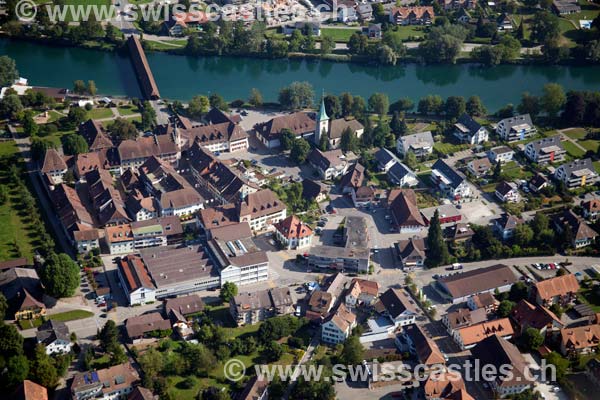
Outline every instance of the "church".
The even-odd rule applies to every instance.
[[[328,149],[337,149],[340,145],[342,135],[347,128],[357,137],[360,138],[364,132],[364,127],[358,120],[341,118],[333,119],[328,116],[325,108],[324,99],[322,99],[320,109],[316,119],[316,125],[314,139],[314,143],[318,146],[320,143],[322,134],[328,136],[329,145]]]

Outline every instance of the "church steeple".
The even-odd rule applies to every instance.
[[[321,139],[321,135],[324,134],[328,136],[329,132],[329,122],[330,118],[327,114],[324,101],[324,92],[321,100],[321,104],[319,112],[317,115],[315,132],[314,136],[316,145],[319,145]]]
[[[317,119],[319,122],[323,121],[327,121],[329,120],[329,116],[327,115],[325,106],[324,101],[324,96],[322,96],[322,99],[319,113]]]

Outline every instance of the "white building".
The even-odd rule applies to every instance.
[[[482,126],[470,116],[464,112],[459,118],[454,126],[455,128],[454,135],[459,141],[473,145],[480,144],[488,141],[489,133],[486,128]]]
[[[501,120],[497,125],[496,130],[497,133],[504,141],[511,142],[523,140],[534,135],[537,131],[534,125],[529,114],[524,114]]]
[[[396,327],[414,324],[418,313],[418,307],[412,298],[406,293],[404,289],[397,289],[391,288],[382,294],[375,306],[375,309],[380,313],[387,316],[392,320]]]
[[[521,197],[517,185],[513,182],[509,182],[503,181],[497,185],[495,189],[495,195],[501,202],[506,203],[517,203],[521,201]]]
[[[134,239],[130,224],[124,224],[122,225],[111,226],[105,228],[105,241],[109,249],[109,253],[112,255],[133,253],[134,247]]]
[[[596,172],[591,159],[587,158],[582,160],[576,160],[562,165],[555,170],[554,176],[558,181],[562,181],[568,189],[573,189],[579,187],[583,187],[594,184],[600,179]]]
[[[340,304],[337,310],[330,315],[321,326],[321,340],[326,343],[333,344],[343,343],[351,334],[355,326],[356,328],[356,315],[347,309],[344,304]]]
[[[456,200],[471,196],[471,188],[465,175],[461,172],[455,169],[439,158],[433,165],[431,179],[438,188],[449,197]]]
[[[72,346],[70,338],[69,330],[65,323],[60,321],[48,320],[39,327],[38,328],[36,334],[37,343],[44,345],[47,354],[66,354],[71,352]]]
[[[397,153],[404,158],[408,152],[414,153],[419,158],[426,157],[433,152],[434,141],[431,131],[427,131],[399,137],[396,145]]]
[[[286,249],[299,249],[311,246],[313,235],[314,235],[312,229],[301,221],[297,216],[292,215],[274,225],[276,237]]]
[[[514,154],[514,150],[507,146],[498,146],[491,148],[488,152],[488,157],[491,162],[495,163],[499,162],[502,163],[506,163],[513,160]]]

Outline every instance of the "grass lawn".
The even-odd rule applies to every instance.
[[[440,142],[436,142],[435,144],[434,142],[434,150],[435,150],[440,153],[445,155],[452,154],[459,151],[464,150],[469,148],[469,144],[456,144]]]
[[[72,310],[70,311],[54,314],[47,316],[47,318],[52,320],[65,322],[75,320],[81,319],[88,318],[94,315],[92,312],[84,310]]]
[[[333,38],[335,42],[340,42],[347,43],[352,35],[356,32],[360,32],[359,30],[349,29],[324,28],[323,28],[321,28],[321,36],[328,36]]]
[[[590,151],[596,152],[600,146],[600,142],[596,140],[582,140],[584,141],[579,141],[578,143],[587,150],[592,150]]]
[[[25,330],[39,327],[42,323],[42,319],[40,318],[36,318],[38,319],[28,320],[20,320],[19,319],[18,324],[21,330]]]
[[[127,116],[140,113],[139,112],[139,108],[138,110],[137,107],[133,106],[128,107],[126,106],[122,106],[117,108],[118,111],[121,116]]]
[[[394,29],[397,33],[398,31],[402,40],[408,40],[409,38],[422,37],[426,34],[425,33],[422,27],[414,26],[399,26]]]
[[[49,113],[49,121],[47,122],[55,122],[64,117],[64,115],[54,110],[50,110]]]
[[[113,114],[110,108],[95,108],[89,111],[88,110],[87,116],[92,119],[100,119],[109,118],[113,116]]]
[[[566,135],[572,139],[577,140],[581,140],[585,138],[587,134],[586,130],[582,128],[574,128],[567,131],[564,131],[565,135]]]
[[[600,161],[594,161],[593,164],[595,169],[597,173],[600,173]]]
[[[67,6],[71,5],[76,6],[108,6],[111,4],[111,0],[67,0],[63,3]],[[73,14],[70,9],[66,16],[66,22],[73,21]],[[102,11],[98,9],[99,16],[101,12],[105,12],[104,16],[108,15],[108,9]],[[83,12],[79,14],[80,19],[84,14]],[[89,11],[92,12],[94,11]]]
[[[187,43],[187,41],[170,41],[160,42],[156,41],[146,40],[146,42],[150,47],[151,50],[155,50],[159,51],[177,49],[184,47]]]
[[[529,178],[532,174],[528,171],[524,171],[518,163],[512,161],[502,166],[502,175],[509,179],[525,179]]]
[[[12,140],[8,140],[10,141],[4,141],[0,142],[0,158],[7,156],[10,156],[17,153],[18,149],[16,143]]]
[[[561,143],[563,144],[563,146],[569,155],[570,155],[575,158],[579,158],[583,156],[586,152],[584,151],[578,147],[573,143],[569,141],[565,141]]]

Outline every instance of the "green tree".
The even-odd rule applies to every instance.
[[[320,50],[323,55],[331,53],[335,48],[335,42],[332,36],[328,35],[322,35],[321,38],[321,46]]]
[[[56,146],[53,142],[36,137],[31,140],[31,149],[32,157],[36,160],[42,160],[47,150],[51,148],[55,148]]]
[[[39,343],[35,349],[34,357],[31,361],[29,371],[29,379],[47,388],[52,389],[58,384],[58,375],[50,357],[46,354],[45,347]]]
[[[32,137],[37,135],[39,131],[39,127],[35,122],[31,111],[28,111],[24,113],[24,114],[22,123],[24,132],[26,135]]]
[[[562,307],[557,303],[555,303],[550,306],[549,310],[553,312],[558,318],[562,318],[561,317],[564,311]],[[560,271],[564,271],[564,269],[560,269],[562,270],[557,270]]]
[[[238,289],[236,284],[232,282],[225,282],[222,287],[220,293],[220,298],[221,298],[223,302],[228,302],[234,297],[238,294]]]
[[[254,107],[261,107],[263,104],[263,97],[261,93],[258,89],[252,87],[251,91],[250,96],[248,100],[249,104],[253,106]]]
[[[531,117],[534,118],[539,114],[541,109],[540,100],[538,96],[532,95],[525,91],[522,95],[521,101],[517,108],[518,112],[522,114],[530,114]]]
[[[91,96],[95,96],[97,92],[97,88],[94,80],[89,80],[87,83],[87,87],[86,89],[87,91]]]
[[[340,357],[342,363],[346,365],[359,365],[364,358],[364,349],[357,335],[352,335],[344,342],[342,351]]]
[[[445,114],[447,119],[454,120],[463,114],[466,110],[466,104],[464,98],[460,96],[451,96],[447,98],[447,99],[444,105]]]
[[[312,106],[314,97],[314,91],[309,82],[294,82],[288,86],[281,89],[278,96],[278,100],[282,107],[294,110],[310,107]]]
[[[189,101],[187,111],[190,116],[198,118],[209,111],[210,103],[208,97],[200,95],[195,96]]]
[[[514,308],[516,304],[513,302],[509,300],[502,300],[500,303],[496,312],[499,317],[504,318],[509,316]]]
[[[553,351],[545,357],[547,363],[552,364],[556,367],[556,375],[557,381],[561,381],[564,377],[568,371],[570,365],[569,360],[565,359],[558,353]]]
[[[341,111],[343,117],[347,117],[351,115],[352,115],[353,100],[353,96],[349,93],[345,92],[340,95]]]
[[[355,32],[350,37],[347,45],[348,49],[351,54],[364,54],[367,50],[368,46],[368,42],[367,37],[359,32]]]
[[[385,44],[382,44],[377,47],[377,58],[380,64],[385,65],[396,65],[398,58],[398,56],[394,50],[389,46]]]
[[[530,39],[538,43],[543,44],[553,41],[557,41],[560,36],[559,18],[547,11],[540,11],[534,16],[530,31]]]
[[[538,349],[544,342],[544,337],[539,330],[531,327],[529,327],[523,333],[520,340],[523,347],[527,352],[531,352]]]
[[[87,153],[89,150],[87,142],[84,137],[78,134],[74,133],[72,134],[64,135],[61,139],[64,153],[68,155],[76,155],[78,154]]]
[[[144,101],[142,106],[141,125],[141,129],[146,130],[153,128],[157,125],[156,116],[156,112],[149,101]]]
[[[290,159],[298,164],[303,164],[307,157],[310,151],[310,144],[304,139],[299,139],[294,141],[291,148],[290,153]]]
[[[419,46],[419,52],[426,62],[433,63],[455,63],[457,58],[460,53],[463,43],[467,36],[467,32],[464,27],[457,25],[445,25],[432,27],[426,39]]]
[[[15,94],[9,94],[3,98],[0,102],[0,116],[7,118],[15,119],[23,110],[23,106],[19,97]]]
[[[475,117],[481,117],[486,115],[487,111],[481,100],[479,96],[474,95],[469,98],[466,103],[466,111],[470,116]]]
[[[117,326],[113,320],[108,320],[98,334],[98,340],[100,341],[100,345],[105,351],[109,349],[112,345],[118,344],[118,339],[119,335]]]
[[[108,125],[107,129],[110,134],[115,141],[119,141],[132,139],[133,140],[138,137],[138,131],[133,122],[128,119],[122,118],[116,118],[112,124]]]
[[[14,325],[2,324],[0,327],[0,355],[4,357],[4,358],[8,358],[15,355],[19,355],[23,354],[23,338]]]
[[[19,73],[17,69],[15,61],[11,58],[7,56],[0,56],[0,87],[4,86],[8,86],[12,85],[15,80],[19,78]]]
[[[24,355],[16,355],[8,358],[6,365],[7,369],[4,375],[2,380],[7,387],[11,388],[23,382],[28,377],[29,371],[29,362]]]
[[[73,84],[73,92],[76,94],[82,95],[86,93],[87,87],[84,81],[82,80],[75,80]]]
[[[502,174],[502,164],[499,162],[497,162],[494,167],[492,178],[495,182],[496,181],[500,179]]]
[[[322,151],[327,151],[329,146],[329,140],[327,135],[327,131],[326,133],[325,130],[321,134],[319,142],[319,149]]]
[[[81,107],[71,107],[69,110],[67,118],[68,118],[69,122],[75,126],[76,127],[80,124],[85,121],[87,117],[87,113],[85,109]]]
[[[389,99],[387,95],[382,93],[375,93],[370,96],[368,101],[369,109],[375,113],[381,116],[387,114],[389,107]]]
[[[514,236],[514,243],[522,247],[525,247],[531,243],[534,237],[534,233],[532,228],[526,224],[520,224],[516,226]]]
[[[7,315],[8,308],[9,308],[7,300],[4,294],[0,293],[0,324],[2,324],[5,319]],[[1,197],[3,191],[7,189],[5,185],[0,185],[0,195]],[[4,202],[0,200],[0,205]]]
[[[522,281],[518,281],[512,285],[510,290],[509,293],[509,300],[513,301],[515,303],[528,298],[529,293],[527,285],[523,282]]]
[[[558,113],[562,108],[565,104],[567,99],[563,89],[561,85],[554,83],[549,83],[544,85],[543,92],[541,99],[541,105],[543,109],[547,112],[550,117],[556,117]]]
[[[58,298],[72,296],[79,285],[79,266],[67,255],[62,253],[60,254],[53,254],[46,260],[46,264],[41,270],[40,277],[47,293],[51,296]]]
[[[216,93],[212,93],[209,97],[209,101],[210,105],[212,108],[216,108],[220,110],[226,111],[230,108],[229,107],[227,103],[224,99],[223,97]]]
[[[418,164],[416,156],[413,151],[409,151],[405,154],[404,161],[404,162],[409,168],[414,169],[417,165]]]
[[[290,130],[286,128],[285,128],[281,130],[280,138],[280,142],[282,150],[285,151],[289,150],[293,147],[292,146],[296,139],[294,133]]]
[[[301,377],[290,393],[290,400],[335,400],[335,390],[331,382],[323,379],[319,381],[313,380],[306,381],[303,377]]]
[[[323,100],[325,107],[326,112],[329,117],[333,119],[341,115],[341,107],[339,98],[337,96],[329,94],[324,97]]]
[[[450,258],[448,248],[443,236],[441,225],[439,219],[439,212],[436,210],[431,220],[426,241],[428,249],[428,253],[426,261],[429,267],[435,267],[447,264]]]
[[[359,142],[356,136],[348,126],[342,133],[340,144],[340,149],[344,152],[355,152],[358,150]]]

